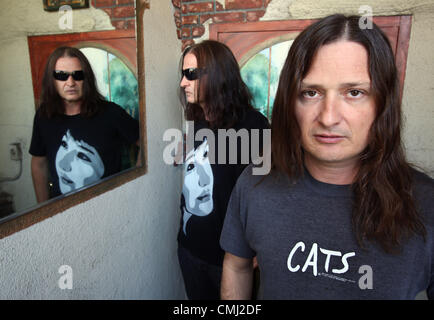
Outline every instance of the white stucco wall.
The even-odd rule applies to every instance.
[[[434,178],[434,66],[434,0],[430,1],[431,6],[420,7],[415,13],[413,19],[407,63],[407,69],[403,97],[404,125],[404,133],[403,138],[409,160],[423,169]]]
[[[145,35],[146,107],[148,146],[148,174],[102,195],[10,236],[0,240],[0,299],[184,299],[184,289],[176,254],[176,236],[179,225],[180,168],[168,167],[161,158],[166,144],[162,139],[165,128],[181,128],[181,115],[177,95],[177,72],[180,47],[173,24],[173,11],[170,0],[151,2],[151,10],[145,12],[144,21]],[[58,272],[61,265],[69,265],[73,272],[73,290],[61,290],[57,284],[61,276]]]

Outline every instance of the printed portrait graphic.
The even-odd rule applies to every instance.
[[[183,216],[183,230],[186,235],[186,224],[192,215],[201,216],[205,216],[211,213],[213,209],[213,189],[214,179],[210,162],[208,157],[209,147],[207,140],[205,139],[201,145],[188,153],[184,165],[184,181],[182,193],[183,193],[185,204]]]
[[[74,190],[97,181],[103,176],[105,168],[103,163],[96,149],[85,142],[76,140],[74,138],[68,130],[62,138],[61,144],[57,152],[55,161],[56,169],[59,179],[59,185],[61,193],[63,194]]]

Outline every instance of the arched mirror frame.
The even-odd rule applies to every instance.
[[[77,205],[122,185],[147,173],[147,151],[146,126],[145,83],[144,49],[143,19],[144,11],[150,8],[149,0],[136,0],[136,17],[137,59],[137,76],[139,92],[140,141],[140,149],[139,156],[141,160],[141,165],[122,172],[107,178],[97,184],[72,194],[50,200],[32,208],[24,213],[19,213],[13,214],[2,220],[0,226],[0,239],[22,230]]]

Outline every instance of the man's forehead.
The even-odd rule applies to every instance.
[[[343,40],[324,45],[319,48],[313,59],[309,70],[303,80],[303,83],[313,83],[333,80],[342,83],[370,83],[370,78],[368,64],[368,55],[366,49],[360,44],[350,41]]]
[[[55,66],[56,69],[60,67],[69,67],[67,66],[79,67],[81,70],[82,68],[81,61],[76,57],[62,56],[57,59]]]
[[[196,56],[192,53],[187,53],[184,58],[183,65],[183,69],[191,68],[195,68],[198,66],[197,61],[197,60]]]
[[[369,79],[365,80],[360,79],[362,80],[345,81],[339,81],[339,86],[343,88],[352,87],[357,87],[370,88],[371,84],[371,82]],[[319,81],[316,82],[305,78],[301,81],[300,86],[302,88],[323,88],[324,86],[323,82]]]

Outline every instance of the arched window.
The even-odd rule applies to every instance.
[[[253,101],[255,108],[265,115],[269,119],[271,118],[272,108],[274,102],[274,98],[278,87],[279,76],[284,64],[288,52],[293,40],[282,41],[264,49],[249,59],[241,68],[241,76],[249,88],[253,96]]]

